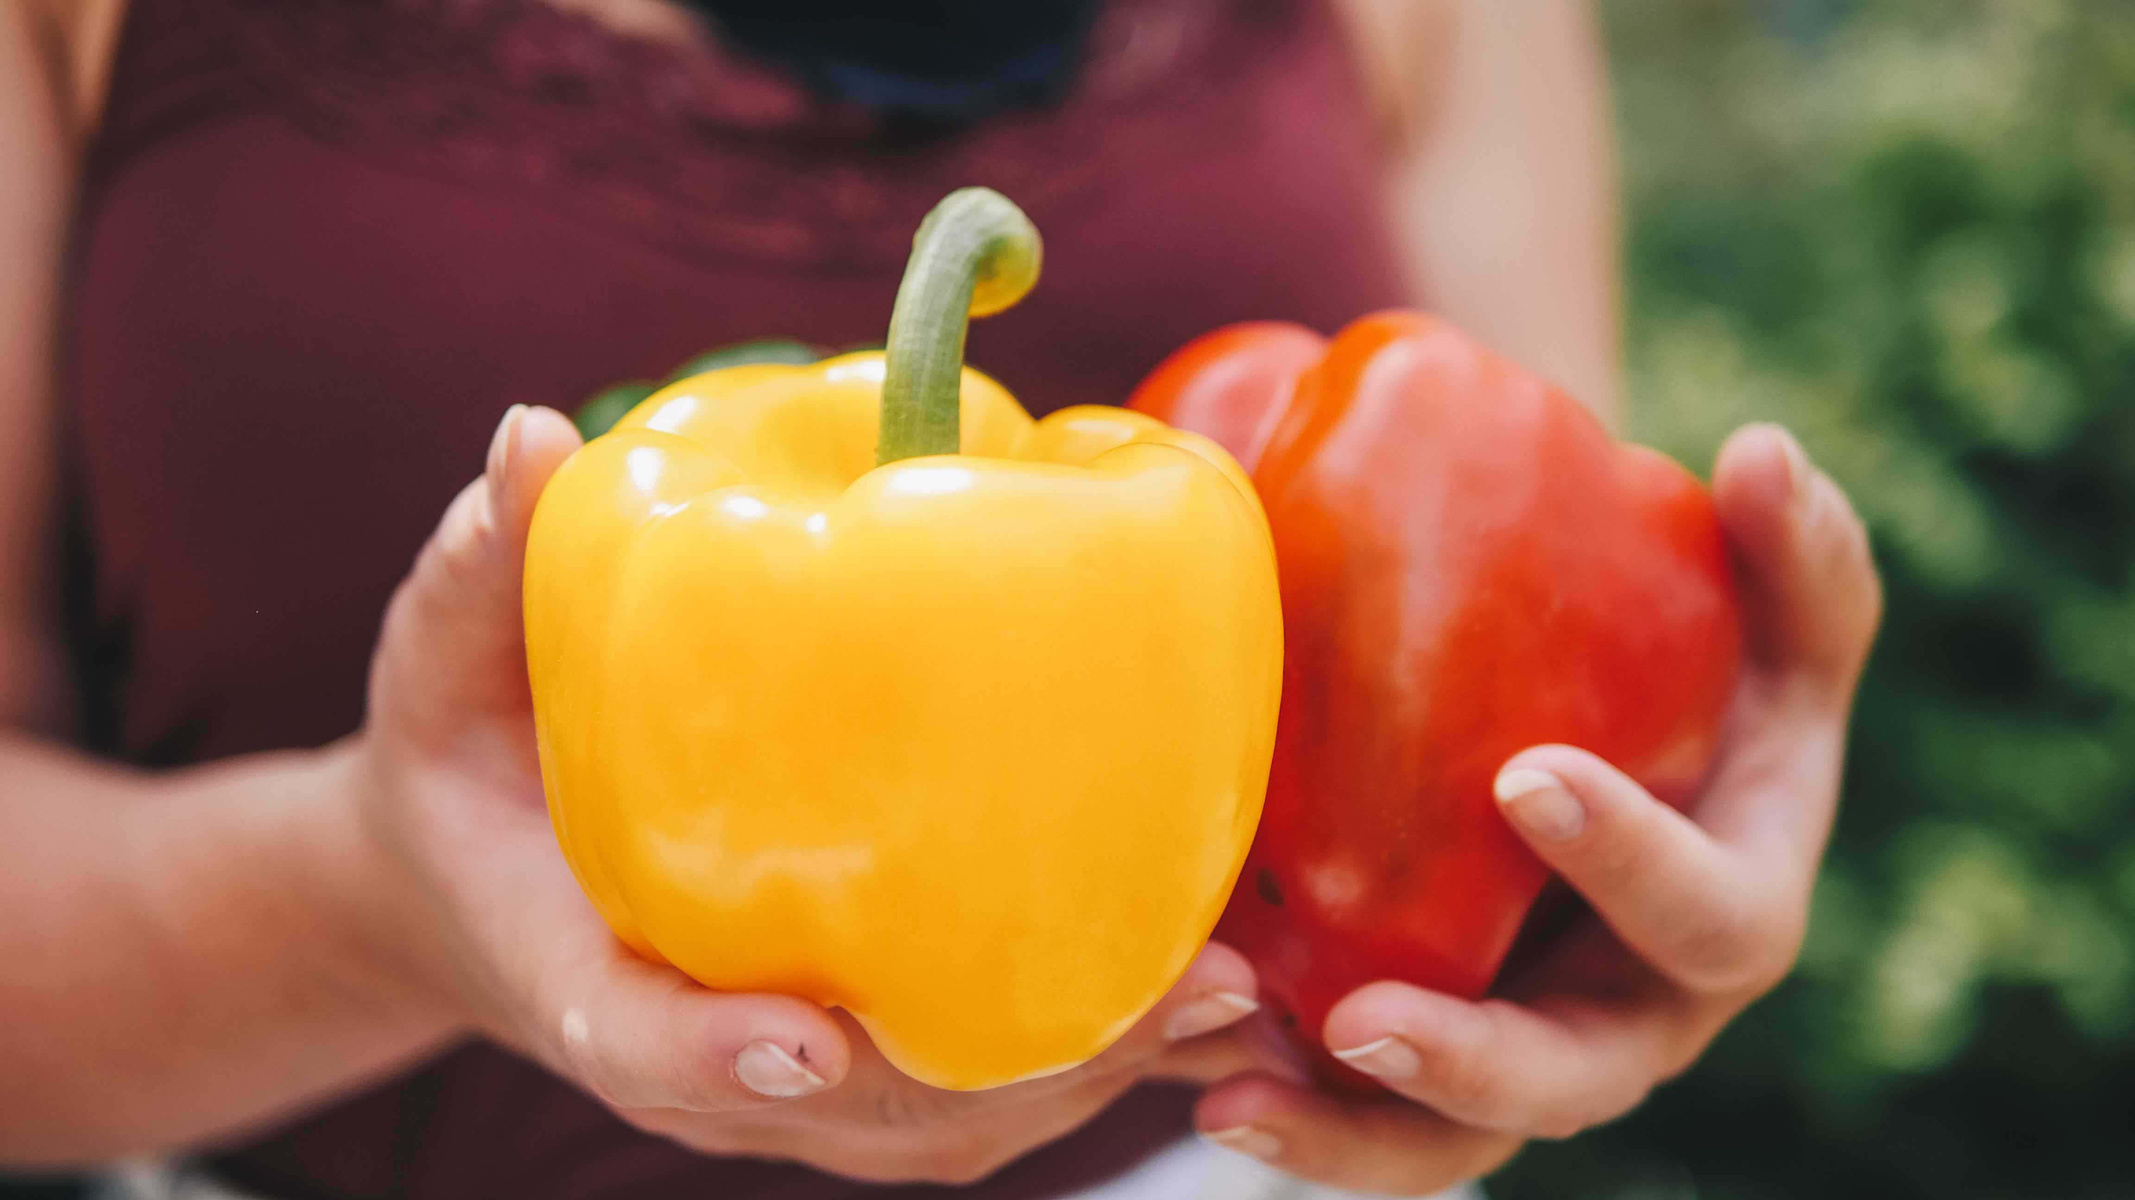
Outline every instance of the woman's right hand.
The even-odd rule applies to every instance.
[[[1205,951],[1170,995],[1122,1041],[1090,1064],[1049,1078],[973,1094],[927,1089],[889,1066],[850,1018],[792,997],[714,993],[625,949],[588,904],[564,863],[548,823],[534,741],[521,620],[522,557],[533,508],[547,479],[580,443],[570,422],[552,410],[515,407],[497,429],[484,475],[458,495],[391,603],[373,662],[368,723],[353,745],[347,774],[385,876],[386,901],[369,920],[379,962],[454,1020],[534,1058],[640,1126],[709,1153],[797,1159],[838,1173],[875,1180],[971,1180],[1079,1126],[1131,1085],[1175,1038],[1212,1030],[1251,1011],[1255,979],[1242,958],[1218,946]]]
[[[1144,1078],[1173,1043],[1228,1026],[1255,1010],[1253,972],[1242,956],[1226,947],[1211,944],[1161,1003],[1125,1036],[1093,1061],[1061,1074],[984,1091],[955,1093],[918,1084],[887,1063],[851,1018],[841,1015],[853,1054],[843,1082],[787,1104],[751,1107],[710,1114],[674,1110],[625,1112],[634,1123],[708,1153],[794,1159],[845,1176],[877,1182],[971,1183],[1028,1152],[1075,1130]]]

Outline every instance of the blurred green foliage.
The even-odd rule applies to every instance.
[[[1629,234],[1631,423],[1637,435],[1702,464],[1732,426],[1761,418],[1788,423],[1854,498],[1871,525],[1889,594],[1887,621],[1858,706],[1844,806],[1797,976],[1738,1022],[1699,1066],[1626,1121],[1567,1143],[1533,1147],[1491,1184],[1496,1200],[1584,1197],[2126,1197],[2135,1194],[2135,4],[2114,0],[1627,0],[1606,6],[1624,146]]]

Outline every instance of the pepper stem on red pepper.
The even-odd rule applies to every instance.
[[[961,373],[969,318],[1001,312],[1021,299],[1037,281],[1043,249],[1036,229],[1016,204],[989,188],[959,188],[937,204],[920,226],[895,302],[888,332],[877,465],[917,456],[955,454],[960,450],[959,418]]]

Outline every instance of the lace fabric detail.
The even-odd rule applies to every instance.
[[[996,186],[1033,210],[1071,205],[1098,182],[1162,157],[1165,145],[1245,136],[1224,96],[1285,40],[1293,6],[1268,0],[1114,0],[1097,21],[1077,84],[1057,107],[1004,114],[963,132],[903,130],[864,111],[815,99],[789,74],[721,47],[715,37],[687,46],[633,38],[539,0],[135,0],[107,124],[91,177],[119,169],[130,151],[207,111],[272,111],[312,137],[398,168],[444,175],[621,224],[667,249],[835,270],[877,269],[903,261],[915,223],[941,194],[970,182]]]

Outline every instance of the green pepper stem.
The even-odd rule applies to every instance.
[[[1041,242],[1035,227],[1016,205],[992,189],[973,187],[953,191],[930,212],[915,235],[913,250],[898,292],[888,330],[877,465],[912,457],[957,453],[960,448],[959,416],[962,366],[969,318],[990,315],[1012,306],[1035,285],[1041,263]]]

